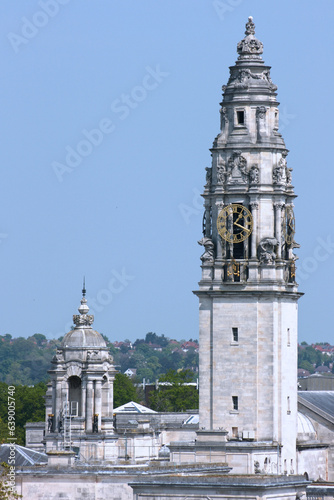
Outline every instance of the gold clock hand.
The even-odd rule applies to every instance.
[[[236,222],[233,224],[240,228],[244,230],[245,230],[245,231],[250,233],[250,230],[241,225]]]
[[[243,212],[239,213],[238,217],[234,223],[234,224],[238,223],[238,222],[242,217],[242,213]]]

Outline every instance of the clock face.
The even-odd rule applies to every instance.
[[[217,218],[217,227],[219,235],[225,240],[231,243],[238,243],[247,239],[251,234],[253,227],[253,220],[251,212],[245,207],[239,204],[230,204],[222,209]]]
[[[285,214],[283,220],[283,235],[285,240],[288,245],[291,245],[294,240],[295,230],[295,218],[293,210],[291,206],[287,206],[285,210]]]

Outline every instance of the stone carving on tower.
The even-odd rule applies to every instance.
[[[228,84],[223,86],[223,99],[220,105],[220,132],[215,139],[211,150],[212,166],[206,169],[206,182],[204,196],[206,229],[199,243],[206,249],[201,256],[202,277],[196,294],[200,302],[200,429],[197,441],[203,445],[221,440],[228,452],[238,454],[237,441],[244,440],[243,447],[250,463],[259,462],[262,469],[265,456],[279,461],[283,471],[285,460],[295,469],[296,455],[297,382],[296,377],[297,327],[297,302],[300,295],[296,281],[295,255],[292,250],[299,246],[295,241],[295,221],[293,210],[294,191],[291,182],[291,169],[287,165],[288,151],[279,130],[279,104],[276,99],[277,86],[271,81],[270,68],[262,60],[263,44],[255,36],[254,19],[248,18],[245,36],[237,45],[238,59],[231,68]],[[245,366],[240,366],[239,360],[244,359]]]

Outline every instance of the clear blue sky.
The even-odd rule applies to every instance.
[[[300,301],[300,341],[333,341],[332,315],[334,264],[333,181],[333,81],[334,59],[333,0],[321,0],[316,2],[232,0],[211,1],[177,0],[131,0],[2,0],[0,7],[1,45],[1,112],[0,285],[1,333],[27,337],[37,332],[54,339],[69,329],[81,297],[82,277],[86,275],[87,297],[95,315],[95,328],[113,340],[142,338],[149,330],[174,338],[198,338],[198,299],[192,294],[200,277],[200,246],[202,210],[199,196],[205,182],[205,167],[210,165],[210,146],[219,129],[219,105],[222,85],[227,83],[229,66],[236,60],[236,44],[243,38],[248,15],[254,16],[257,37],[264,43],[264,61],[272,67],[271,77],[278,88],[278,99],[281,104],[281,130],[289,150],[288,165],[293,168],[293,183],[297,194],[296,207],[297,241],[301,244],[299,266],[300,290],[306,294]]]

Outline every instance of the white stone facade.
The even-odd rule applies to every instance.
[[[248,443],[247,460],[235,457],[231,448],[228,461],[236,464],[237,472],[254,473],[259,466],[257,462],[264,464],[275,463],[274,468],[281,473],[296,474],[297,392],[297,301],[300,296],[295,279],[294,230],[293,201],[295,196],[291,182],[291,172],[286,159],[288,152],[279,130],[279,117],[275,86],[270,77],[270,67],[265,65],[261,57],[263,45],[254,37],[254,25],[251,18],[246,26],[246,36],[238,45],[239,58],[230,71],[229,81],[223,88],[223,100],[221,104],[221,131],[214,141],[212,149],[212,166],[207,172],[204,194],[205,211],[202,243],[206,250],[202,257],[202,277],[196,294],[199,298],[200,374],[200,429],[207,432],[227,431],[226,439],[233,448],[233,442],[244,441]],[[266,442],[270,449],[258,456],[258,445]],[[235,454],[240,454],[240,446],[235,445]],[[209,437],[199,436],[201,443]]]

